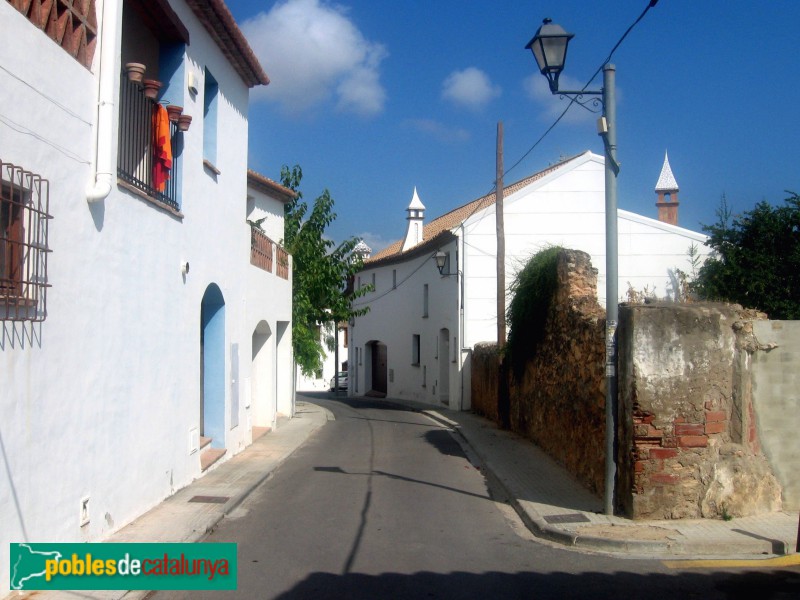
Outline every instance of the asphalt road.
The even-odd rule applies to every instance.
[[[297,599],[538,598],[732,598],[800,598],[800,571],[797,567],[778,569],[670,569],[661,561],[615,557],[576,551],[544,543],[531,536],[508,506],[493,499],[483,476],[448,430],[420,414],[382,401],[325,400],[311,399],[332,411],[336,418],[316,433],[208,537],[209,541],[238,543],[238,591],[232,592],[185,593],[159,592],[152,596],[159,600],[213,597]]]

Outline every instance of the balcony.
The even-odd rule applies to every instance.
[[[288,280],[289,276],[289,256],[285,249],[273,241],[261,231],[258,227],[251,225],[251,253],[250,260],[251,264],[261,269],[271,273],[273,272],[273,259],[277,258],[277,264],[276,275],[281,278]]]
[[[178,158],[181,154],[183,139],[176,122],[169,120],[169,137],[172,161],[169,177],[165,183],[159,183],[158,162],[156,153],[159,149],[154,116],[157,105],[156,101],[146,96],[140,83],[133,82],[123,72],[120,88],[120,119],[118,166],[118,177],[125,186],[175,211],[179,211],[178,186],[180,162]]]

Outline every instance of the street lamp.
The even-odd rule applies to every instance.
[[[605,159],[605,220],[606,254],[606,351],[605,363],[606,393],[605,413],[606,421],[605,444],[605,514],[613,515],[614,482],[616,467],[614,459],[615,441],[615,416],[617,400],[616,331],[618,320],[618,245],[617,222],[617,177],[619,166],[616,160],[616,132],[615,67],[607,62],[603,67],[603,90],[562,91],[558,87],[558,78],[563,69],[568,45],[573,36],[549,19],[545,19],[542,25],[525,48],[531,50],[542,74],[546,76],[552,93],[570,97],[579,103],[583,95],[601,95],[603,112],[598,122],[598,132],[604,141]]]
[[[434,256],[434,259],[440,275],[444,275],[444,269],[447,265],[448,259],[448,255],[444,252],[442,250],[438,250]]]
[[[552,19],[546,18],[534,37],[525,48],[531,50],[536,60],[542,74],[546,76],[552,93],[558,93],[558,78],[564,67],[568,43],[575,36],[566,32],[561,26],[552,24]]]

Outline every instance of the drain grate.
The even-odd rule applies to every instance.
[[[194,496],[187,501],[190,502],[205,503],[218,504],[224,504],[231,498],[222,496],[209,496],[197,495],[199,496]]]
[[[584,523],[587,523],[591,521],[583,514],[579,513],[571,513],[573,514],[552,515],[543,517],[550,524]]]

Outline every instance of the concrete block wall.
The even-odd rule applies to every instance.
[[[752,359],[752,377],[753,411],[757,418],[753,420],[753,430],[757,429],[761,447],[783,489],[783,507],[788,510],[800,510],[800,403],[800,321],[755,321],[753,325],[753,333],[757,341],[758,349]]]

